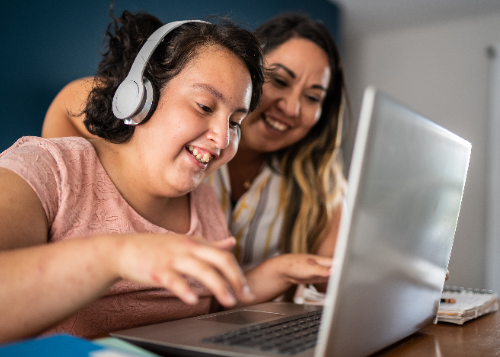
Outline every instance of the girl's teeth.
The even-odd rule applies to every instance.
[[[205,153],[203,156],[196,148],[193,148],[193,146],[189,145],[187,148],[197,160],[204,163],[208,163],[210,160],[210,155],[209,153]]]

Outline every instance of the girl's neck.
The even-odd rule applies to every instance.
[[[189,195],[185,195],[178,197],[160,197],[155,195],[148,191],[147,186],[140,176],[145,174],[139,167],[140,162],[134,162],[134,156],[127,152],[126,144],[113,144],[101,139],[92,139],[89,140],[94,147],[98,157],[103,167],[120,194],[129,205],[141,216],[153,224],[176,233],[188,233],[190,226],[190,214]]]

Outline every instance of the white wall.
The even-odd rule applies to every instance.
[[[487,287],[485,278],[487,185],[488,105],[488,58],[486,50],[489,45],[500,42],[500,13],[493,13],[486,16],[474,17],[388,32],[353,36],[348,36],[344,45],[344,59],[348,86],[356,118],[358,114],[364,87],[374,85],[390,94],[425,116],[468,140],[472,143],[472,153],[461,211],[449,268],[451,274],[448,284],[469,287]],[[347,142],[347,151],[352,146]]]

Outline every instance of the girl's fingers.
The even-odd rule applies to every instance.
[[[174,265],[174,269],[181,274],[194,278],[200,282],[213,293],[217,300],[223,305],[227,307],[233,307],[237,302],[235,297],[227,286],[227,282],[214,267],[201,260],[192,258],[190,259],[181,259],[176,261]]]
[[[187,304],[194,305],[198,303],[198,296],[193,292],[184,278],[178,274],[170,270],[166,270],[161,273],[153,273],[151,278],[155,283],[164,287],[169,290]]]
[[[212,242],[211,241],[211,245],[219,249],[226,250],[224,251],[229,251],[233,249],[236,243],[236,241],[234,237],[229,237],[218,241]]]
[[[210,265],[216,268],[229,284],[230,287],[239,299],[250,302],[254,299],[254,297],[249,288],[245,277],[234,257],[231,253],[219,250],[209,246],[206,246],[192,252],[198,258],[204,261]]]

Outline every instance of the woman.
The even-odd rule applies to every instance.
[[[33,137],[23,138],[0,156],[0,184],[10,188],[0,195],[1,228],[0,247],[1,314],[0,341],[9,341],[49,331],[67,332],[83,336],[91,336],[125,328],[208,313],[212,294],[226,307],[268,300],[300,281],[325,281],[329,273],[330,260],[306,255],[272,260],[244,276],[230,251],[234,244],[213,191],[201,181],[234,156],[238,143],[238,128],[242,120],[258,105],[263,79],[259,44],[251,34],[226,21],[216,25],[198,22],[187,23],[171,32],[157,48],[148,62],[144,74],[156,90],[158,99],[151,116],[138,126],[126,126],[112,114],[111,105],[117,87],[125,77],[137,53],[137,46],[132,47],[130,39],[139,36],[144,42],[152,19],[147,15],[133,15],[126,12],[108,28],[109,49],[99,67],[94,87],[84,109],[86,127],[98,137],[89,141],[81,138],[44,139]],[[195,157],[194,149],[204,153],[202,158]],[[292,272],[298,261],[302,261],[302,267]]]
[[[268,78],[263,87],[263,95],[260,105],[242,124],[242,137],[236,157],[213,175],[211,182],[215,187],[231,225],[231,230],[237,241],[235,251],[240,264],[245,268],[252,267],[281,252],[308,253],[332,256],[335,243],[345,185],[340,159],[341,125],[346,94],[341,61],[334,41],[324,26],[299,14],[283,14],[271,19],[260,26],[255,33],[262,43]]]
[[[264,85],[261,104],[241,125],[242,134],[238,152],[233,160],[212,175],[208,180],[216,190],[231,231],[237,240],[235,253],[244,271],[254,268],[271,257],[285,252],[317,254],[332,257],[346,184],[340,160],[341,125],[344,105],[347,100],[341,59],[333,39],[324,26],[302,15],[291,13],[277,16],[262,24],[255,32],[262,44],[268,79]],[[41,135],[48,137],[75,135],[87,137],[91,134],[83,128],[81,110],[93,83],[87,79],[72,82],[60,92],[48,110]]]

